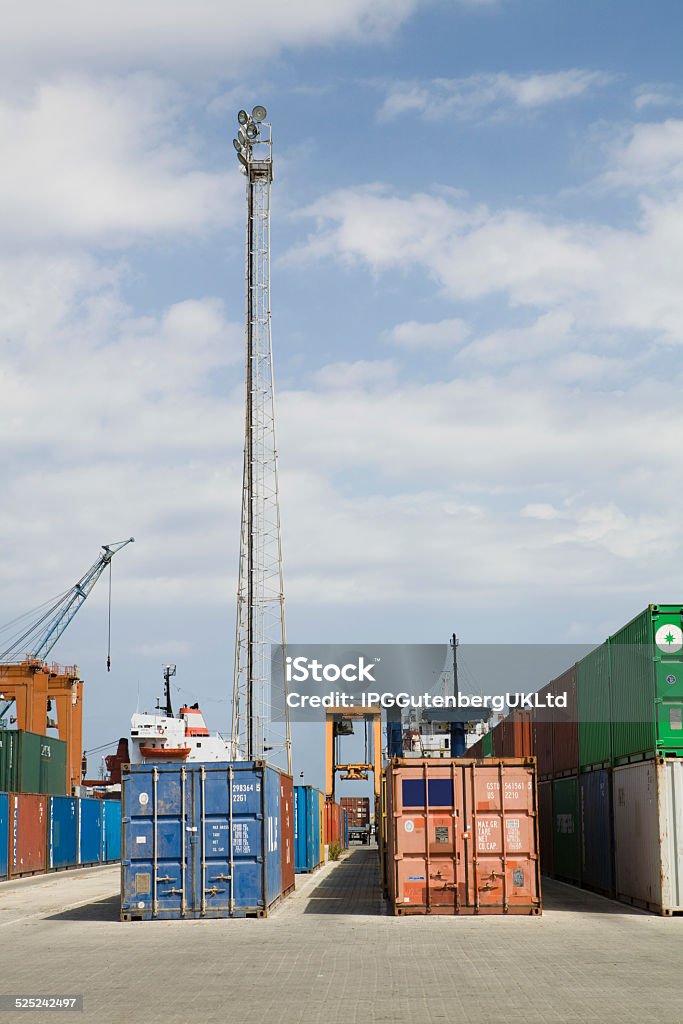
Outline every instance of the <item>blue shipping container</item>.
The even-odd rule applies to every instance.
[[[79,822],[78,841],[78,864],[100,863],[101,859],[101,812],[102,800],[88,798],[79,798],[78,805]]]
[[[0,793],[0,879],[7,877],[8,871],[9,839],[9,801],[8,794],[4,793]]]
[[[580,774],[581,853],[582,859],[582,884],[586,887],[607,896],[614,896],[614,836],[612,802],[612,772],[608,769],[594,771]]]
[[[121,800],[103,800],[101,811],[101,838],[102,842],[101,857],[103,863],[120,860],[121,842]]]
[[[122,775],[122,920],[262,916],[282,897],[282,863],[284,844],[281,837],[280,772],[259,761],[188,765],[156,764],[130,765]]]
[[[48,858],[47,862],[49,869],[56,869],[74,866],[78,864],[78,801],[76,797],[58,796],[50,796],[49,800],[48,813]]]
[[[295,871],[299,873],[312,871],[320,865],[321,840],[320,831],[320,794],[318,790],[310,786],[294,786],[294,829]]]

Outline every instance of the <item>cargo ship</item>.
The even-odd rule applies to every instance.
[[[233,744],[218,733],[210,733],[198,704],[181,707],[178,715],[173,715],[170,691],[170,666],[164,672],[165,690],[165,708],[157,706],[156,713],[136,713],[132,716],[129,746],[130,764],[140,764],[154,761],[171,763],[198,762],[223,762],[237,760]]]

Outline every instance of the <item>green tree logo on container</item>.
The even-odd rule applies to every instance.
[[[680,652],[683,648],[683,631],[676,625],[668,623],[658,627],[655,636],[655,642],[658,648],[662,651],[672,654]]]

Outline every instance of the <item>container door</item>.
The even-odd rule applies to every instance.
[[[121,853],[121,803],[117,800],[105,800],[102,809],[103,860],[109,862],[119,860]]]
[[[7,877],[8,871],[9,828],[9,798],[7,793],[0,793],[0,879]]]
[[[185,767],[160,770],[150,767],[140,771],[132,771],[125,781],[123,813],[123,877],[122,910],[149,912],[151,916],[182,917],[189,905],[188,892],[190,877],[188,862],[191,854],[198,845],[199,833],[188,824],[192,820],[191,787]]]
[[[199,845],[195,845],[193,865],[193,908],[201,915],[225,917],[244,911],[257,912],[264,909],[264,833],[263,794],[264,770],[246,762],[243,768],[240,764],[219,768],[203,767],[194,774],[195,803]],[[281,884],[280,865],[278,861],[278,885]]]
[[[513,911],[515,907],[540,908],[540,890],[536,835],[536,790],[534,769],[510,764],[468,768],[470,791],[467,803],[472,815],[472,826],[466,831],[474,845],[475,859],[467,865],[471,887],[468,898],[469,905],[484,911],[487,907]]]
[[[96,799],[80,798],[78,802],[79,826],[79,850],[78,863],[83,864],[99,863],[101,859],[101,801]]]
[[[553,814],[554,818],[553,849],[555,877],[564,881],[580,883],[581,877],[580,818],[578,778],[570,777],[553,781]]]
[[[581,822],[580,834],[581,838],[581,868],[583,885],[611,897],[614,891],[614,840],[612,806],[612,772],[605,769],[592,772],[584,773],[580,776]]]
[[[459,823],[459,808],[455,803],[454,766],[447,775],[445,768],[420,767],[416,772],[400,769],[393,777],[392,812],[395,837],[393,848],[395,880],[395,901],[405,907],[418,907],[456,911],[461,894],[457,891],[460,883],[458,866],[462,861],[463,830]]]
[[[69,867],[78,864],[78,802],[76,798],[61,796],[51,796],[49,800],[48,839],[48,868],[55,869]]]

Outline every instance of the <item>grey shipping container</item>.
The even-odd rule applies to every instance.
[[[683,760],[659,758],[615,768],[613,777],[616,881],[616,896],[622,901],[665,915],[683,912]]]

